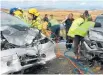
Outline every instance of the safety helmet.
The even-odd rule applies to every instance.
[[[31,8],[27,11],[31,14],[33,14],[37,13],[37,9],[33,8]]]
[[[37,10],[38,9],[32,8],[28,10],[29,13],[35,15],[35,16],[39,16],[40,15]]]
[[[18,8],[11,8],[9,13],[12,15],[14,11],[18,10]]]
[[[35,16],[38,16],[41,15],[37,12],[36,14],[35,12]]]
[[[20,16],[24,14],[18,10],[16,10],[15,12],[14,10],[14,15],[17,15]]]

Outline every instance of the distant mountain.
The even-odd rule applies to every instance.
[[[24,7],[23,9],[27,10],[27,9],[31,8],[35,8],[39,10],[55,10],[56,8],[45,7],[41,6],[33,6],[29,7]]]

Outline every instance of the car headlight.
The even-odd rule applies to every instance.
[[[95,41],[87,40],[86,41],[87,45],[92,49],[97,49],[97,43]]]
[[[95,41],[91,41],[89,45],[92,49],[97,49],[97,45]]]

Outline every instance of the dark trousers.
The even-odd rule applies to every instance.
[[[66,27],[65,31],[66,29],[66,48],[69,49],[67,48],[72,48],[72,44],[69,43],[73,43],[73,38],[72,38],[67,35],[70,27]]]
[[[77,35],[75,35],[74,40],[74,51],[75,55],[78,55],[79,54],[78,49],[80,42],[84,40],[83,39],[84,37]]]
[[[66,32],[66,40],[68,40],[68,36],[67,36],[69,29],[69,27],[67,27],[65,28]]]
[[[52,38],[59,37],[60,29],[60,25],[55,25],[51,27],[51,30],[53,34],[51,36]]]
[[[73,38],[72,38],[69,36],[67,36],[66,39],[66,47],[67,49],[70,48],[68,49],[72,48]]]

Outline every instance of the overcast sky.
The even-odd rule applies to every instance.
[[[1,7],[4,8],[8,8],[17,7],[24,8],[35,7],[40,6],[38,7],[50,8],[65,9],[103,9],[103,0],[0,0],[1,2]]]

